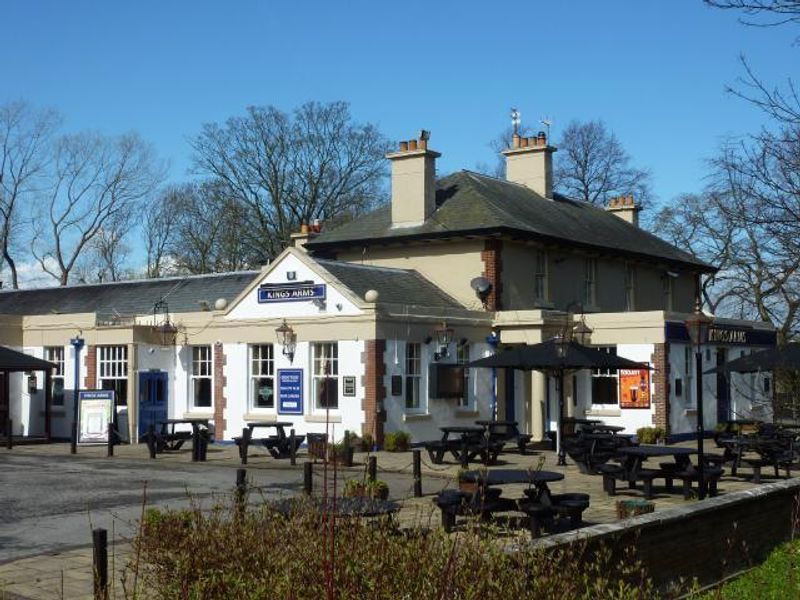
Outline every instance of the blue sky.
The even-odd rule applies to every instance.
[[[408,139],[421,127],[432,130],[431,146],[443,153],[439,169],[446,172],[494,161],[486,143],[508,124],[508,107],[519,106],[525,123],[533,124],[544,114],[554,118],[553,136],[571,119],[603,118],[639,165],[652,169],[656,194],[663,202],[702,186],[704,163],[724,136],[757,130],[764,118],[753,107],[724,93],[724,87],[742,73],[737,57],[743,52],[763,79],[776,83],[796,73],[799,49],[791,45],[798,32],[790,27],[763,29],[739,25],[736,14],[707,8],[700,0],[589,2],[359,2],[145,1],[114,2],[9,0],[3,4],[0,102],[21,98],[62,111],[69,129],[93,129],[109,133],[135,130],[154,144],[160,156],[170,161],[170,180],[181,181],[190,165],[189,139],[206,122],[223,120],[254,104],[291,108],[307,100],[347,100],[357,120],[375,122],[392,139]]]

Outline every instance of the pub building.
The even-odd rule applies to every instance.
[[[605,209],[561,196],[552,190],[552,153],[544,133],[528,138],[515,135],[506,155],[506,181],[464,170],[436,180],[436,152],[428,148],[429,132],[422,132],[419,139],[401,142],[398,150],[387,155],[391,168],[391,202],[351,222],[325,231],[307,226],[292,236],[292,245],[262,270],[29,290],[0,291],[0,344],[54,363],[51,395],[43,393],[45,377],[32,373],[7,373],[0,400],[0,419],[11,417],[15,436],[69,438],[74,389],[114,389],[116,426],[123,438],[136,441],[152,423],[168,418],[206,418],[213,422],[216,440],[232,440],[248,421],[289,420],[298,434],[326,431],[326,420],[339,440],[346,430],[371,435],[380,445],[385,432],[404,430],[415,440],[437,439],[439,427],[495,417],[519,421],[520,428],[540,440],[555,429],[558,393],[555,379],[538,372],[468,368],[465,364],[504,348],[570,334],[579,323],[588,335],[587,344],[654,367],[652,371],[576,371],[564,380],[567,416],[598,418],[632,432],[643,426],[663,427],[672,440],[693,437],[696,426],[696,377],[694,353],[685,324],[693,309],[700,278],[716,269],[638,227],[638,206],[631,196],[614,199]],[[768,375],[703,375],[705,428],[733,417],[769,418],[771,389]],[[704,370],[775,343],[775,330],[766,323],[715,318],[702,352]]]

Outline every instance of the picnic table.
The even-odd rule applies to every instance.
[[[604,423],[598,423],[600,424],[589,425],[585,428],[591,433],[601,433],[618,434],[622,432],[626,429],[624,426],[620,426],[608,425]]]
[[[483,427],[488,435],[489,441],[505,442],[514,442],[517,446],[520,454],[525,454],[526,447],[533,437],[529,434],[524,434],[519,431],[518,422],[509,420],[476,420],[476,425]]]
[[[295,423],[278,421],[252,421],[246,423],[246,427],[243,431],[243,436],[233,438],[239,449],[239,453],[242,464],[246,464],[250,445],[254,443],[262,445],[275,459],[288,458],[292,454],[291,437],[286,434],[286,427],[291,428]],[[256,428],[275,429],[275,434],[257,438],[252,437]],[[295,436],[295,444],[294,451],[296,451],[304,440],[305,436]]]
[[[684,481],[684,495],[689,496],[691,481],[698,478],[697,472],[692,468],[690,456],[697,453],[696,449],[676,446],[641,445],[620,448],[616,451],[623,460],[622,466],[608,465],[603,465],[600,469],[604,476],[604,488],[609,495],[615,495],[615,479],[622,479],[628,482],[631,489],[635,489],[637,481],[643,481],[645,497],[649,499],[653,497],[652,484],[655,478],[663,477],[666,482],[667,489],[671,491],[673,479],[678,478]],[[651,469],[643,467],[644,462],[650,458],[668,458],[673,457],[673,463],[662,462],[659,469]],[[709,481],[713,481],[712,490],[715,494],[717,480],[722,471],[718,469],[704,468]]]
[[[205,434],[209,431],[209,419],[205,418],[183,418],[179,419],[168,419],[157,422],[157,426],[153,432],[153,438],[148,434],[144,437],[148,445],[154,444],[156,453],[180,450],[184,443],[190,439],[197,439],[197,436]],[[177,428],[181,425],[187,425],[191,426],[191,431],[180,429]]]

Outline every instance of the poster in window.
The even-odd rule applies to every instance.
[[[348,397],[354,397],[356,394],[356,376],[343,376],[343,396]]]
[[[278,398],[279,402],[278,409],[278,414],[284,414],[303,415],[303,369],[278,369]]]
[[[646,369],[619,369],[619,375],[620,397],[620,408],[635,409],[650,409],[650,372]]]
[[[112,408],[114,404],[114,390],[88,390],[79,392],[79,405],[78,444],[95,444],[108,442],[108,425],[112,420]]]

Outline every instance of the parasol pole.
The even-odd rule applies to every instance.
[[[558,370],[559,383],[557,433],[557,454],[558,456],[557,465],[562,466],[566,466],[565,454],[562,437],[563,433],[564,392],[564,369],[562,368]]]

